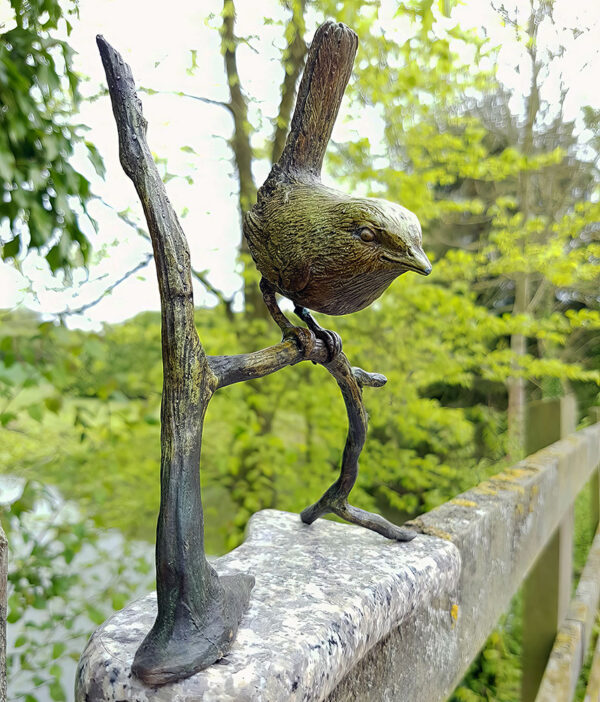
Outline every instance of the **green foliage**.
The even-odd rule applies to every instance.
[[[116,532],[99,533],[89,519],[83,519],[76,507],[63,501],[51,490],[34,481],[9,481],[3,478],[3,493],[13,495],[9,502],[2,505],[2,516],[10,547],[8,583],[8,614],[7,618],[9,647],[7,659],[10,699],[31,702],[48,697],[57,701],[68,700],[76,662],[89,635],[113,610],[122,608],[132,597],[146,591],[153,579],[150,549],[131,543],[126,545]]]
[[[463,680],[450,698],[449,702],[480,702],[484,701],[503,702],[513,702],[520,699],[521,677],[520,659],[521,655],[522,597],[520,592],[514,599],[508,614],[503,616],[498,627],[489,637],[480,654],[473,662]]]
[[[352,363],[388,376],[386,388],[364,390],[371,425],[353,501],[398,521],[432,508],[498,470],[507,455],[507,380],[521,375],[542,395],[559,394],[573,383],[585,405],[597,401],[600,315],[598,308],[598,174],[594,165],[583,161],[574,127],[559,120],[537,131],[532,149],[526,150],[507,109],[507,95],[489,72],[473,68],[488,51],[485,40],[449,21],[454,2],[402,0],[393,21],[383,16],[379,3],[318,1],[311,10],[350,24],[362,37],[356,69],[348,94],[352,116],[371,109],[381,117],[381,133],[366,134],[359,122],[356,139],[334,146],[327,167],[349,189],[389,198],[415,211],[423,222],[425,247],[435,260],[433,274],[426,281],[407,273],[370,309],[350,317],[320,320],[340,333]],[[128,537],[153,540],[158,504],[160,435],[159,410],[162,377],[159,315],[148,313],[98,333],[75,332],[25,314],[5,313],[0,328],[0,463],[6,471],[57,486],[100,526],[119,527]],[[301,363],[262,380],[226,388],[213,397],[207,417],[201,466],[208,552],[219,553],[238,545],[250,515],[268,506],[299,512],[337,477],[346,434],[345,410],[336,385],[323,368]],[[14,258],[24,246],[40,250],[54,269],[85,260],[89,246],[77,227],[90,187],[67,163],[81,132],[69,116],[79,100],[68,45],[54,38],[64,19],[55,0],[21,3],[13,1],[17,26],[4,34],[0,52],[0,105],[0,174],[5,195],[0,212],[14,236],[3,248],[3,258]],[[130,596],[124,585],[105,587],[112,561],[93,525],[68,509],[55,518],[58,503],[52,494],[28,482],[6,519],[21,576],[11,571],[11,627],[20,627],[10,659],[15,699],[27,699],[26,686],[45,685],[54,700],[65,694],[57,663],[81,651],[84,633]],[[454,696],[458,700],[518,698],[519,617],[517,601]],[[197,325],[208,354],[249,351],[279,341],[276,327],[254,314],[226,311],[223,306],[197,311]],[[531,292],[526,310],[515,310],[516,286],[526,276]],[[599,115],[589,108],[584,114],[592,148],[598,144]],[[243,256],[245,286],[256,286],[257,272]],[[515,335],[527,337],[526,352],[516,358],[510,344]],[[260,119],[243,127],[258,142]],[[94,589],[98,562],[104,562],[102,588]],[[74,633],[72,638],[53,633],[58,625]],[[254,156],[270,154],[272,149],[257,145]],[[102,170],[96,152],[88,145],[91,160]],[[124,583],[137,576],[122,572]]]
[[[39,478],[66,486],[65,493],[96,514],[98,524],[129,526],[131,535],[152,539],[158,500],[159,409],[161,380],[159,319],[155,316],[141,317],[135,331],[137,343],[132,345],[131,327],[117,327],[114,336],[106,345],[98,334],[73,332],[51,323],[39,323],[32,315],[6,313],[0,331],[0,416],[6,431],[0,449],[1,462],[14,474]],[[140,516],[139,489],[144,497],[144,507]],[[94,455],[95,471],[89,472],[90,455]],[[139,344],[140,334],[147,337],[147,344]],[[130,521],[124,524],[121,515]]]
[[[575,693],[573,698],[574,702],[586,702],[586,690],[588,683],[598,639],[600,632],[600,615],[597,615],[594,623],[589,647],[586,658],[580,675],[577,682]]]
[[[86,263],[89,253],[89,241],[80,226],[81,217],[86,214],[86,202],[90,196],[90,183],[69,163],[76,144],[83,144],[91,162],[99,174],[103,174],[103,162],[94,145],[83,139],[84,127],[72,121],[80,99],[78,89],[79,79],[72,67],[73,52],[68,43],[58,38],[63,31],[70,33],[72,16],[77,14],[77,2],[52,0],[10,0],[14,16],[0,43],[0,208],[3,241],[2,259],[17,259],[26,249],[35,249],[45,257],[52,271]]]

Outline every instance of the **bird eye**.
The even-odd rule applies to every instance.
[[[359,234],[362,241],[366,242],[370,242],[374,240],[375,239],[375,235],[373,231],[369,228],[368,227],[364,227],[360,229]]]

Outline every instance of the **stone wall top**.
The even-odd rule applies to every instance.
[[[220,662],[186,680],[154,689],[146,688],[129,674],[134,653],[155,618],[155,597],[151,594],[117,613],[94,633],[81,659],[77,679],[77,701],[93,702],[97,700],[178,701],[228,702],[232,701],[319,700],[330,692],[371,647],[417,608],[443,600],[449,625],[452,621],[453,593],[458,582],[460,558],[456,547],[443,539],[420,536],[408,544],[390,541],[366,529],[320,520],[308,527],[296,515],[267,509],[253,516],[245,543],[214,563],[220,575],[251,571],[257,577],[250,604],[230,653]]]
[[[153,594],[118,612],[94,633],[81,659],[77,679],[77,701],[94,702],[101,700],[239,702],[402,700],[409,702],[438,702],[450,694],[514,595],[525,575],[598,463],[600,455],[600,425],[596,424],[551,446],[412,522],[421,533],[412,543],[396,543],[363,529],[322,520],[306,527],[296,515],[268,510],[253,516],[244,545],[214,563],[219,573],[250,572],[257,576],[250,604],[230,653],[222,661],[186,680],[159,688],[146,688],[130,675],[130,667],[134,652],[156,616]]]

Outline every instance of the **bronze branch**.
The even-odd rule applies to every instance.
[[[254,584],[254,577],[244,574],[220,578],[206,560],[199,467],[204,416],[210,399],[218,388],[261,377],[306,360],[323,365],[338,383],[346,405],[349,425],[339,478],[316,503],[303,511],[301,517],[307,525],[328,512],[402,542],[410,539],[416,534],[349,505],[347,499],[358,475],[358,459],[366,438],[367,417],[362,398],[362,386],[381,387],[386,377],[351,367],[346,356],[312,331],[300,327],[297,334],[276,345],[250,353],[226,356],[206,356],[195,326],[190,257],[187,242],[147,145],[145,120],[129,66],[101,36],[96,37],[105,71],[118,132],[120,160],[124,170],[133,182],[142,203],[154,251],[161,302],[162,350],[164,373],[161,414],[161,499],[156,541],[157,619],[136,654],[131,671],[148,685],[159,685],[188,677],[224,656],[231,646]],[[345,26],[328,23],[319,29],[307,60],[290,133],[283,154],[261,190],[264,195],[284,175],[302,171],[318,181],[322,160],[350,72],[357,46],[356,35]]]

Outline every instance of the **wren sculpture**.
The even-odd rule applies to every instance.
[[[302,344],[307,338],[280,312],[274,293],[279,293],[294,302],[296,314],[328,345],[331,358],[341,349],[340,337],[319,327],[306,308],[331,315],[343,315],[363,309],[379,297],[396,277],[409,270],[425,275],[431,273],[431,265],[422,248],[422,235],[417,217],[409,210],[381,199],[354,197],[325,186],[319,180],[325,150],[335,121],[357,48],[357,35],[343,25],[327,22],[318,29],[313,40],[300,86],[291,129],[282,155],[258,193],[258,202],[244,217],[244,233],[252,256],[262,277],[261,288],[268,310],[286,337],[294,334]],[[332,87],[332,76],[338,76],[336,85]],[[338,47],[335,56],[331,51],[332,46]]]
[[[358,311],[374,302],[396,277],[409,269],[428,276],[432,267],[421,247],[421,233],[417,217],[405,208],[380,199],[351,197],[315,182],[290,179],[280,183],[269,195],[259,194],[259,204],[245,216],[244,232],[257,267],[269,285],[299,306],[331,315],[342,315]]]
[[[262,278],[261,287],[267,308],[284,333],[282,343],[259,351],[231,356],[207,356],[195,327],[190,258],[186,238],[172,208],[146,140],[146,124],[130,68],[102,36],[97,38],[117,126],[121,165],[136,187],[144,210],[153,247],[161,299],[163,382],[161,413],[161,497],[156,547],[157,618],[133,660],[132,673],[148,685],[161,685],[193,675],[223,657],[231,647],[255,580],[249,573],[220,578],[205,558],[199,467],[204,416],[211,397],[219,388],[266,375],[305,360],[323,365],[338,383],[346,406],[349,427],[338,479],[316,503],[302,511],[301,518],[307,525],[328,512],[398,541],[410,541],[416,534],[347,503],[358,473],[358,459],[366,438],[367,416],[362,399],[362,387],[382,387],[386,377],[350,366],[337,335],[321,328],[312,318],[309,309],[337,316],[362,309],[378,297],[397,276],[410,269],[426,276],[432,268],[421,247],[421,234],[416,216],[399,206],[380,200],[349,196],[324,186],[320,180],[322,161],[350,74],[357,47],[356,33],[340,23],[327,22],[317,30],[308,55],[284,152],[259,191],[257,204],[244,218],[244,233]],[[309,328],[293,326],[278,308],[276,292],[294,301],[297,313]]]
[[[311,180],[304,181],[297,177],[282,180],[274,190],[266,195],[259,193],[259,202],[244,218],[244,231],[253,259],[262,275],[261,290],[270,313],[286,336],[297,331],[280,311],[274,296],[275,291],[294,301],[296,314],[308,324],[309,328],[329,345],[332,357],[339,349],[339,342],[332,333],[319,327],[306,308],[331,315],[342,315],[361,310],[378,298],[396,277],[409,270],[428,276],[432,267],[421,247],[421,230],[416,216],[406,209],[383,200],[351,197]]]

